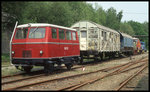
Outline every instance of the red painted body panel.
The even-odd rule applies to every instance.
[[[78,36],[76,31],[76,38],[75,42],[74,40],[60,40],[58,34],[59,36],[58,29],[59,28],[55,28],[57,29],[57,39],[52,39],[51,32],[51,27],[44,27],[42,28],[46,28],[46,30],[45,37],[43,38],[38,38],[34,39],[28,38],[29,34],[30,27],[29,29],[28,27],[28,31],[27,38],[25,39],[15,39],[13,36],[12,45],[12,51],[16,52],[15,53],[12,57],[13,58],[54,58],[60,57],[73,56],[79,56],[80,54],[79,45],[79,41]],[[31,55],[29,56],[25,56],[23,57],[23,50],[24,51],[30,51]],[[41,56],[40,51],[43,51],[43,53]],[[16,33],[17,32],[15,32],[14,37]],[[71,32],[73,32],[72,30]],[[27,52],[24,52],[25,53]]]

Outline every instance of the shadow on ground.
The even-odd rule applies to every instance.
[[[134,89],[135,90],[145,90],[146,91],[147,90],[148,92],[149,88],[148,89],[149,85],[149,80],[148,75],[146,75],[142,77],[140,81],[139,81],[137,85]]]

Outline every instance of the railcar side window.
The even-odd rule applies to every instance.
[[[101,35],[103,38],[104,34],[104,33],[103,30]]]
[[[102,36],[105,41],[106,39],[106,34],[107,36],[106,32],[102,31]]]
[[[76,40],[76,33],[74,32],[72,32],[73,38],[73,40]]]
[[[16,32],[15,38],[18,39],[25,39],[27,37],[28,29],[26,28],[21,28],[23,29],[18,29]]]
[[[67,40],[71,40],[71,31],[66,31],[66,38]]]
[[[86,31],[81,31],[81,38],[86,38],[87,34]]]
[[[59,30],[59,39],[65,39],[65,35],[64,30],[60,29]]]
[[[55,39],[57,38],[57,33],[56,29],[52,28],[52,38]]]
[[[45,36],[45,28],[31,28],[29,34],[29,38],[44,38]]]

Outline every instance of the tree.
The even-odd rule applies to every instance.
[[[2,27],[5,27],[11,31],[12,31],[16,21],[20,21],[18,22],[22,21],[23,17],[22,14],[24,11],[25,6],[26,8],[27,3],[25,2],[20,2],[16,1],[18,2],[2,2],[2,9],[3,15],[4,13],[8,15],[6,21],[5,19],[5,23],[4,21],[3,24],[4,26]]]
[[[122,16],[122,11],[121,11],[117,14],[115,9],[113,7],[109,8],[106,12],[106,22],[105,26],[107,26],[113,29],[118,30],[120,29],[120,23]]]
[[[148,23],[145,22],[143,23],[136,22],[131,20],[132,21],[128,21],[127,23],[132,26],[133,29],[135,33],[135,35],[148,35],[149,30],[148,29]],[[144,41],[146,43],[146,47],[147,49],[149,45],[148,44],[148,37],[143,37],[145,38],[141,37],[140,38],[139,37],[140,41]]]
[[[133,29],[128,23],[124,22],[125,23],[121,23],[120,26],[120,31],[124,33],[126,33],[132,36],[133,35],[135,34]]]
[[[95,22],[97,22],[99,24],[106,25],[106,12],[102,9],[104,8],[100,7],[96,10],[95,18],[94,16],[95,20]]]

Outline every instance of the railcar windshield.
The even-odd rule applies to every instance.
[[[15,40],[16,39],[25,39],[27,37],[28,29],[29,28],[20,28],[16,30]]]
[[[31,28],[29,34],[29,38],[44,38],[45,36],[45,28]]]

